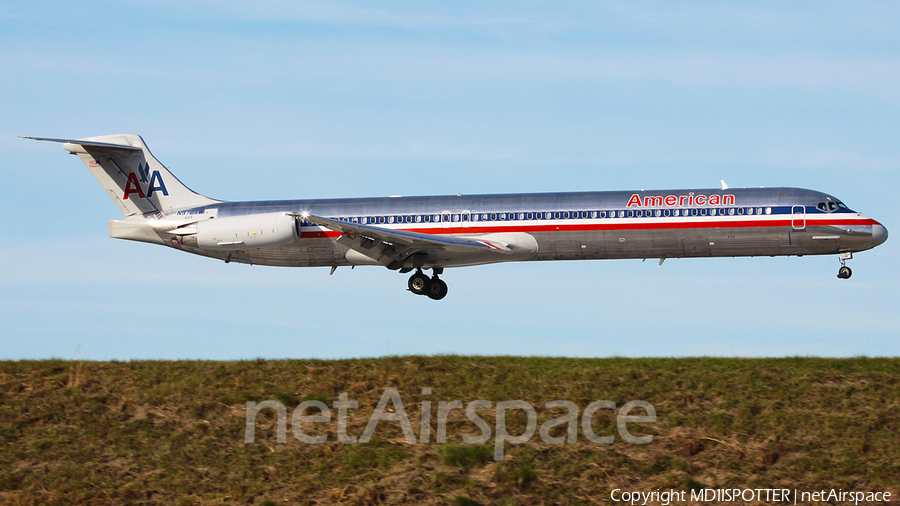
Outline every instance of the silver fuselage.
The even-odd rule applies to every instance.
[[[510,234],[532,238],[537,246],[522,254],[455,257],[432,251],[418,266],[426,268],[484,264],[503,261],[761,256],[833,254],[866,250],[882,243],[888,234],[880,223],[844,206],[837,198],[821,192],[795,188],[715,189],[552,193],[336,199],[213,203],[209,205],[127,218],[110,223],[110,236],[163,244],[193,253],[229,261],[262,265],[303,267],[378,264],[338,242],[341,233],[298,219],[296,241],[272,247],[201,248],[190,234],[175,235],[167,233],[184,223],[213,219],[271,213],[308,214],[387,229],[430,234],[473,237],[482,234]],[[132,230],[147,230],[147,224],[154,234],[128,232]]]

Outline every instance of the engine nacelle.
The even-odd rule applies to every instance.
[[[299,232],[296,219],[283,213],[267,213],[209,219],[196,224],[197,231],[196,235],[198,247],[209,249],[238,249],[259,248],[279,246],[293,243],[299,239]]]

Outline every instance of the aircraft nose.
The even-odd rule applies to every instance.
[[[874,246],[877,246],[885,242],[888,236],[888,232],[884,226],[880,224],[875,224],[872,228],[872,235]]]

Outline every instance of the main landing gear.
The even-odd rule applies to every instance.
[[[425,295],[434,300],[439,300],[443,298],[447,295],[448,289],[447,284],[442,280],[438,278],[437,271],[431,279],[423,273],[419,268],[409,279],[408,284],[409,291],[417,295]]]
[[[851,277],[852,273],[851,269],[846,266],[846,260],[852,259],[852,253],[842,253],[839,257],[841,262],[841,266],[837,275],[838,279],[847,279]]]

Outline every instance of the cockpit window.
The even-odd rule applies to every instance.
[[[846,205],[841,202],[837,202],[837,204],[838,208],[843,209],[849,209]]]
[[[837,208],[835,203],[833,202],[828,202],[828,205],[829,211],[833,211]]]
[[[819,211],[827,212],[826,203],[824,202],[819,202],[817,205],[817,209],[821,210]]]

